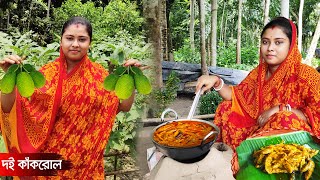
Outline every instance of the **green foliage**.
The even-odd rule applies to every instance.
[[[110,63],[115,65],[122,64],[124,59],[132,58],[137,59],[142,63],[146,64],[150,62],[152,57],[151,44],[144,41],[144,37],[139,35],[133,36],[128,31],[124,30],[124,31],[115,32],[117,33],[112,37],[110,37],[105,35],[101,36],[96,36],[97,40],[92,42],[90,51],[88,55],[92,61],[95,61],[107,67],[108,63],[106,62],[110,61]],[[119,53],[123,53],[123,58],[119,58]]]
[[[170,25],[171,36],[173,44],[173,49],[176,50],[180,49],[183,45],[186,38],[188,38],[189,34],[188,30],[189,28],[189,21],[190,15],[189,8],[190,4],[189,1],[183,0],[176,0],[172,5],[170,9],[169,21]],[[197,27],[199,23],[199,21],[195,21],[195,27]],[[197,34],[200,34],[195,31],[195,36],[198,37]]]
[[[185,41],[182,47],[180,48],[175,52],[174,53],[174,60],[178,62],[195,63],[195,64],[200,63],[201,58],[200,56],[200,52],[196,50],[193,53],[191,50],[190,43],[189,41]]]
[[[226,67],[231,64],[235,64],[236,62],[236,47],[235,45],[231,46],[231,45],[226,47],[221,43],[220,43],[217,49],[217,66],[224,67]]]
[[[143,19],[140,15],[137,9],[137,5],[128,1],[115,0],[110,2],[104,9],[101,7],[95,7],[94,3],[90,1],[85,2],[87,3],[82,3],[81,0],[68,0],[63,3],[61,7],[54,10],[54,17],[55,21],[54,25],[56,29],[55,33],[60,34],[60,30],[64,22],[68,19],[73,16],[81,16],[87,18],[91,23],[94,30],[93,39],[96,40],[96,36],[103,36],[101,35],[112,37],[116,35],[120,31],[126,30],[129,34],[134,35],[139,35],[143,33],[142,28],[143,23]]]
[[[39,46],[36,42],[32,40],[32,37],[37,35],[34,32],[30,31],[23,34],[19,32],[12,32],[10,35],[2,32],[0,32],[0,37],[2,40],[0,43],[0,59],[3,59],[6,55],[11,54],[16,54],[22,56],[26,56],[26,58],[23,62],[28,63],[34,65],[37,69],[39,68],[50,61],[54,60],[55,58],[59,56],[59,52],[57,52],[60,46],[59,43],[54,43],[48,44],[44,47]]]
[[[258,64],[259,56],[258,52],[258,48],[254,46],[245,46],[241,48],[241,58],[242,64],[236,64],[236,46],[234,45],[225,46],[222,44],[220,44],[218,49],[217,66],[233,68],[245,70],[250,70]]]
[[[207,114],[212,114],[216,112],[217,107],[222,100],[221,96],[215,91],[212,91],[200,97],[200,101],[199,110],[200,115]]]
[[[144,21],[137,10],[137,5],[127,0],[128,1],[118,0],[114,0],[109,3],[109,4],[105,9],[104,13],[103,14],[104,18],[102,22],[107,28],[105,30],[106,35],[113,36],[114,36],[116,32],[122,31],[125,30],[129,32],[130,34],[135,35],[141,34],[143,33],[142,29],[143,21]]]
[[[102,7],[95,7],[93,2],[89,1],[83,4],[80,0],[66,0],[61,6],[61,7],[54,9],[54,20],[56,22],[52,25],[55,27],[55,33],[59,34],[61,33],[61,29],[65,21],[74,16],[81,16],[86,18],[90,21],[92,25],[94,30],[97,30],[95,29],[101,25],[98,24],[102,22],[104,17],[100,15],[104,14],[103,13]]]
[[[313,58],[312,61],[312,66],[315,67],[320,67],[320,58]]]
[[[26,32],[25,34],[21,34],[18,30],[18,32],[12,32],[10,35],[5,33],[1,32],[0,36],[2,41],[0,42],[1,50],[0,55],[1,59],[6,55],[10,53],[17,54],[21,56],[23,55],[28,56],[31,52],[31,50],[32,48],[37,46],[37,43],[36,43],[30,38],[34,35],[32,31]]]
[[[51,23],[50,20],[46,18],[47,4],[41,0],[31,0],[29,1],[13,1],[9,2],[4,6],[0,8],[0,16],[3,21],[1,21],[0,28],[8,31],[6,32],[18,31],[24,33],[28,32],[28,31],[32,30],[36,31],[37,35],[32,38],[41,44],[45,43],[49,36],[51,27],[50,28]]]
[[[138,123],[141,119],[141,113],[142,109],[141,109],[137,106],[134,104],[130,111],[125,113],[121,112],[118,114],[110,136],[108,144],[107,143],[106,153],[108,153],[111,149],[116,150],[121,152],[123,151],[125,152],[132,151],[136,148],[134,148],[137,128],[138,128]]]
[[[155,113],[157,117],[160,117],[161,113],[163,112],[165,108],[167,108],[169,104],[173,102],[176,98],[177,94],[177,91],[179,88],[180,79],[179,79],[174,71],[171,71],[169,75],[168,79],[165,84],[164,88],[158,90],[154,90],[153,93],[153,97],[154,95],[155,102],[159,103],[160,107],[160,108],[156,110],[156,113]]]

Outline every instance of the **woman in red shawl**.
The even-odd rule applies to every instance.
[[[215,88],[225,101],[218,106],[215,117],[214,122],[221,130],[219,140],[227,144],[234,150],[243,141],[248,137],[302,130],[309,132],[320,139],[320,75],[316,69],[301,63],[302,57],[297,47],[296,34],[296,28],[292,21],[282,17],[273,20],[266,25],[261,33],[260,56],[260,64],[254,69],[249,74],[238,86],[228,86],[223,83],[223,80],[216,76],[201,76],[198,80],[197,91],[203,86],[203,90],[206,91],[213,87]]]
[[[9,94],[1,94],[1,106],[0,121],[2,133],[8,152],[13,153],[24,153],[43,152],[60,154],[66,160],[72,161],[73,169],[58,172],[61,178],[78,179],[104,179],[104,168],[103,155],[116,115],[120,111],[129,111],[134,99],[134,95],[120,103],[114,92],[106,91],[103,87],[103,80],[109,74],[102,66],[89,60],[87,54],[92,38],[92,28],[90,23],[86,19],[79,17],[73,17],[63,25],[60,47],[60,56],[55,61],[44,66],[40,70],[46,78],[46,82],[45,86],[35,91],[30,101],[26,98],[21,97],[15,90]],[[18,64],[22,61],[21,57],[15,55],[11,55],[0,61],[1,68],[6,71],[11,64]],[[139,62],[135,60],[127,60],[124,66],[134,65],[140,66]]]

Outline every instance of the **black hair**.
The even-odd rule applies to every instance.
[[[87,31],[90,38],[90,43],[92,39],[92,27],[90,22],[86,19],[82,17],[76,16],[71,18],[65,22],[62,29],[61,36],[63,35],[66,29],[67,28],[71,25],[76,24],[80,24],[85,26]]]
[[[274,19],[267,24],[266,24],[261,33],[261,39],[264,33],[267,29],[272,28],[275,26],[278,27],[286,34],[290,41],[290,45],[292,41],[292,29],[290,21],[286,18],[282,17],[278,17]]]

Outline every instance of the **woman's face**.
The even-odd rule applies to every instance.
[[[282,31],[282,29],[276,26],[275,27],[267,29],[262,36],[260,50],[261,50],[262,56],[265,61],[268,65],[278,67],[285,59],[287,57],[290,46],[290,41],[286,34]]]
[[[65,31],[62,36],[61,40],[61,44],[62,50],[65,56],[66,60],[71,61],[80,61],[82,58],[87,52],[89,48],[90,42],[90,38],[85,25],[79,24],[72,24],[65,29]]]

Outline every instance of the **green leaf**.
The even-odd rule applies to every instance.
[[[118,55],[119,60],[118,58],[119,64],[122,64],[123,63],[125,58],[124,57],[124,52],[122,51],[120,51]]]

